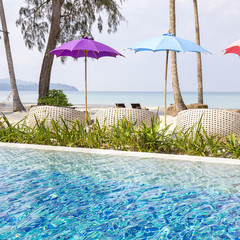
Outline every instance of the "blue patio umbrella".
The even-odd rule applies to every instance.
[[[166,61],[165,80],[165,84],[164,105],[164,111],[165,115],[164,119],[164,123],[166,126],[166,97],[167,83],[167,79],[168,59],[169,51],[182,52],[196,52],[209,53],[208,51],[197,44],[193,42],[177,37],[170,33],[167,33],[162,36],[146,40],[142,42],[136,44],[129,48],[128,49],[136,51],[134,52],[147,51],[151,51],[155,52],[162,51],[166,51]]]

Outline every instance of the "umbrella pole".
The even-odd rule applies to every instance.
[[[87,51],[83,51],[85,52],[85,120],[87,123],[87,116],[88,118],[87,111]]]
[[[167,125],[166,118],[166,111],[167,113],[166,105],[167,97],[166,99],[167,91],[167,78],[168,62],[169,50],[166,50],[166,62],[165,77],[165,83],[164,98],[164,123],[165,127]]]

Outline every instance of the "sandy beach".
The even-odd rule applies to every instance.
[[[6,116],[10,123],[16,123],[20,121],[26,117],[28,112],[13,112],[12,109],[11,105],[7,105],[6,107],[2,107],[0,108],[1,116],[1,118],[3,113]],[[91,116],[94,120],[94,116],[97,111],[100,111],[109,108],[113,107],[113,105],[103,105],[93,104],[89,104],[88,106],[88,110],[91,114]],[[156,113],[158,111],[160,119],[162,122],[161,126],[164,127],[163,120],[164,122],[164,113],[162,109],[158,110],[158,108],[153,106],[148,106],[147,108],[151,111]],[[173,130],[176,125],[176,117],[167,116],[167,123],[168,125],[171,124],[170,130]],[[75,109],[83,112],[85,107],[84,104],[77,104],[73,106],[77,108]],[[24,104],[25,109],[27,110],[32,106],[37,105],[33,103],[26,103],[28,104]]]

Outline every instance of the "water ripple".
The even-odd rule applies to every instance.
[[[45,151],[4,149],[0,147],[0,239],[139,239],[240,239],[240,168],[235,166],[208,164],[190,162],[162,161],[155,159],[142,159],[85,154],[49,152]]]

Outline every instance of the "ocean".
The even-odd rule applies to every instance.
[[[126,106],[128,106],[132,103],[140,103],[142,107],[147,106],[159,106],[160,108],[164,106],[164,92],[88,92],[88,104],[101,105],[113,105],[116,103],[125,103]],[[204,92],[204,103],[208,104],[209,108],[219,108],[236,109],[240,109],[240,92]],[[36,103],[38,94],[37,91],[19,91],[20,98],[23,103]],[[84,92],[66,91],[63,93],[65,93],[72,104],[84,104]],[[185,103],[186,104],[196,103],[198,98],[196,92],[181,92]],[[7,102],[7,98],[11,92],[6,91],[0,91],[0,102]],[[167,105],[174,104],[173,94],[172,92],[167,92]],[[11,103],[12,99],[8,102]]]

